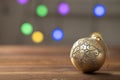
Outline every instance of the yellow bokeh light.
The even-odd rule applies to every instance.
[[[36,31],[32,34],[32,38],[33,42],[38,43],[42,42],[44,40],[44,36],[42,32],[38,31]]]

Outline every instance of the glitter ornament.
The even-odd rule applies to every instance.
[[[86,73],[90,73],[96,71],[100,69],[104,63],[106,58],[106,54],[107,50],[105,45],[101,36],[101,34],[100,34],[96,32],[92,34],[91,37],[88,37],[80,39],[74,43],[72,49],[71,47],[70,57],[72,64],[79,70]]]

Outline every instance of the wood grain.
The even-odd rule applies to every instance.
[[[98,71],[92,74],[85,74],[75,69],[71,63],[69,56],[70,48],[71,47],[61,46],[58,47],[54,46],[37,46],[39,47],[31,46],[0,46],[0,80],[90,80],[120,80],[120,50],[117,46],[117,48],[111,48],[109,49],[110,55],[110,64],[108,68],[107,69],[105,64],[99,71]],[[106,63],[107,65],[107,60]]]

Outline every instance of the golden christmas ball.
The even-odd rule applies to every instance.
[[[94,33],[89,37],[83,38],[76,41],[73,45],[71,49],[70,56],[71,61],[74,66],[79,70],[86,73],[88,72],[92,72],[96,71],[100,69],[104,63],[106,58],[106,54],[107,50],[102,38],[101,34],[96,32]]]

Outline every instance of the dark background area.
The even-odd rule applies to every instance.
[[[27,4],[23,5],[18,4],[16,0],[0,0],[0,44],[3,45],[35,45],[37,44],[33,42],[32,41],[31,36],[25,36],[21,34],[20,29],[20,25],[25,22],[30,22],[34,27],[34,31],[40,30],[41,31],[44,33],[45,38],[43,42],[37,45],[71,45],[78,39],[80,38],[89,36],[92,32],[96,32],[97,31],[101,33],[105,41],[108,45],[120,45],[120,35],[119,37],[120,31],[120,0],[29,0],[29,2]],[[64,30],[65,36],[63,40],[59,42],[53,41],[51,37],[51,33],[54,28],[56,27],[58,26]],[[98,18],[93,15],[93,8],[95,4],[96,4],[99,3],[103,4],[106,8],[107,12],[105,16],[101,18]],[[68,15],[64,16],[59,15],[57,11],[57,8],[58,4],[62,1],[63,1],[67,2],[70,6],[70,12]],[[40,4],[45,4],[48,8],[49,12],[47,16],[43,18],[37,16],[35,12],[36,7]]]

